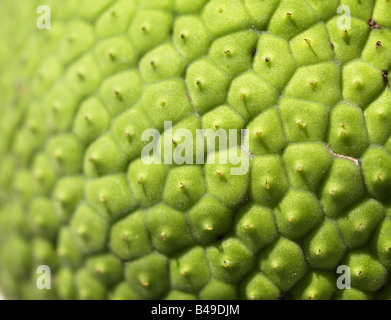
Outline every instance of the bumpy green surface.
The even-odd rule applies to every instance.
[[[391,298],[391,283],[387,280],[391,265],[391,96],[387,75],[391,70],[391,1],[387,0],[104,0],[86,0],[46,1],[52,12],[52,30],[38,30],[35,26],[39,1],[2,0],[0,4],[0,250],[0,287],[8,298],[115,299],[354,299]],[[164,129],[164,121],[174,121],[174,132],[179,129],[249,129],[250,169],[244,176],[230,175],[231,165],[147,165],[140,160],[142,147],[141,133],[148,128]],[[36,290],[36,267],[47,264],[52,269],[52,290]],[[352,271],[352,290],[336,289],[336,268],[343,263]],[[337,28],[337,6],[349,5],[352,15],[352,28],[345,31]]]

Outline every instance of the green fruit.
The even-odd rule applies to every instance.
[[[0,290],[10,299],[251,299],[391,299],[391,95],[388,76],[391,71],[391,1],[245,0],[49,0],[51,29],[45,29],[47,9],[37,13],[40,2],[0,0],[0,277]],[[49,266],[51,290],[37,288],[40,266]],[[340,5],[349,6],[351,18],[337,12]],[[339,287],[341,277],[350,275],[350,287]],[[152,164],[148,152],[157,151]],[[340,266],[350,271],[341,275]],[[348,20],[351,27],[339,25]],[[205,136],[198,136],[203,128]]]

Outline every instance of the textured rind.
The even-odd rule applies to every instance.
[[[387,75],[391,70],[391,1],[241,0],[90,0],[46,1],[51,9],[52,30],[34,28],[40,2],[3,0],[0,4],[0,154],[0,287],[6,297],[22,299],[303,299],[390,299],[391,235],[391,96]],[[229,175],[232,164],[182,165],[144,164],[139,157],[145,143],[140,138],[144,129],[155,128],[164,134],[164,121],[173,121],[173,134],[179,129],[249,129],[249,150],[250,170],[242,176]],[[35,285],[38,265],[49,265],[52,272],[52,290],[37,290]],[[342,264],[350,266],[352,275],[352,289],[337,290],[337,267]],[[337,28],[337,6],[349,5],[352,15],[352,28],[345,31]],[[217,145],[216,160],[228,151]],[[367,21],[372,17],[379,27]]]

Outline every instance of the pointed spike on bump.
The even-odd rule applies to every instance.
[[[182,182],[180,182],[179,187],[180,189],[184,189],[185,188],[185,184]]]
[[[62,154],[61,150],[56,150],[54,153],[54,158],[55,156],[56,160],[60,160],[62,158]]]
[[[43,180],[43,176],[41,172],[36,172],[35,176],[34,174],[36,180],[40,182]]]
[[[306,123],[302,120],[297,120],[296,122],[301,128],[305,128],[306,127]]]
[[[141,285],[144,287],[148,287],[150,285],[148,281],[144,280],[140,280]]]
[[[56,251],[56,255],[59,257],[65,257],[66,255],[66,251],[64,250],[59,249],[57,250]]]
[[[164,233],[161,233],[161,240],[163,241],[167,241],[167,238],[166,233],[162,232]]]
[[[95,271],[96,274],[99,275],[103,273],[103,272],[100,268],[96,268]]]
[[[342,138],[347,136],[347,134],[346,130],[340,130],[339,133],[339,137]]]
[[[115,55],[111,50],[110,52],[109,50],[108,55],[111,61],[114,61],[115,59]]]
[[[217,170],[215,171],[217,175],[222,176],[224,176],[224,172],[220,171],[221,170]]]
[[[61,194],[57,196],[56,199],[57,201],[61,203],[65,202],[65,198],[64,194]]]
[[[385,86],[388,86],[389,81],[388,76],[388,72],[387,70],[383,70],[382,73],[382,75]]]
[[[79,71],[76,72],[77,76],[79,79],[80,80],[84,80],[85,78],[84,72],[79,70]]]
[[[265,188],[268,190],[272,189],[271,188],[271,186],[268,181],[269,180],[265,180]]]
[[[80,226],[80,227],[76,229],[78,230],[76,230],[78,235],[82,237],[84,237],[86,234],[86,230],[84,226]]]
[[[305,43],[306,42],[310,47],[312,43],[310,39],[304,39]]]
[[[385,115],[385,111],[382,107],[382,109],[380,109],[377,111],[377,115],[380,117],[383,117]]]

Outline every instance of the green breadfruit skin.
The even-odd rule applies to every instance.
[[[271,0],[89,0],[45,1],[51,10],[51,29],[36,28],[38,1],[1,0],[0,5],[0,245],[0,291],[9,299],[99,299],[127,300],[148,299],[185,300],[203,299],[296,300],[352,300],[391,299],[391,91],[388,76],[391,71],[391,0]],[[227,146],[215,139],[213,152],[207,153],[210,143],[207,139],[198,141],[195,136],[198,129],[207,129],[213,134],[235,132],[240,144],[241,130],[247,129],[248,147]],[[141,158],[142,149],[150,143],[141,137],[148,128],[161,134],[154,144],[162,147],[161,163],[146,164]],[[183,129],[189,129],[193,136],[193,156],[185,157],[186,163],[166,163],[163,154],[182,155]],[[51,268],[51,291],[36,288],[37,267],[45,264]],[[351,28],[340,29],[337,8],[346,4],[351,10]],[[249,163],[248,170],[239,176],[231,173],[240,166],[236,162],[218,163],[232,153]],[[337,288],[340,266],[350,267],[351,288]],[[164,142],[168,136],[170,140],[170,151]]]

